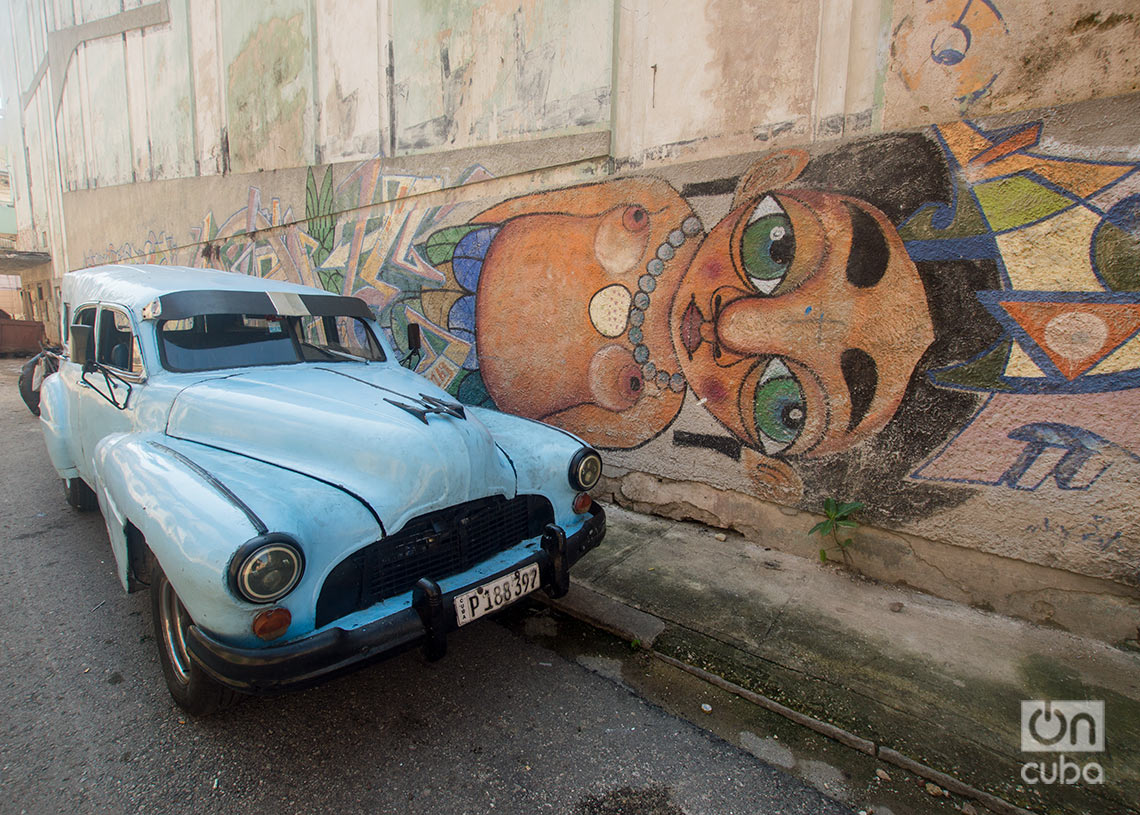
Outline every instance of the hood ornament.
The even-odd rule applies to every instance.
[[[453,403],[420,393],[418,400],[413,400],[416,404],[410,404],[386,398],[385,401],[409,413],[422,421],[425,425],[428,424],[427,418],[428,414],[445,414],[462,420],[466,418],[463,406],[458,403]]]

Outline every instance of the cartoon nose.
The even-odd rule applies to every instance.
[[[740,355],[781,354],[786,352],[790,337],[796,333],[807,334],[806,326],[796,326],[796,313],[781,299],[764,299],[752,297],[745,297],[731,303],[722,310],[717,320],[715,329],[719,342],[727,349]]]

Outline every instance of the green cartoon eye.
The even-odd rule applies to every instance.
[[[785,363],[778,358],[773,358],[767,365],[756,389],[753,408],[753,416],[758,436],[765,452],[771,455],[787,449],[799,436],[806,418],[806,407],[802,388]]]
[[[767,295],[772,293],[784,279],[795,253],[795,242],[790,218],[773,196],[768,195],[761,200],[750,217],[741,237],[741,257],[745,272],[753,286],[761,293]]]

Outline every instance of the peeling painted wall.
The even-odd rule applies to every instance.
[[[363,158],[605,128],[609,122],[612,48],[612,4],[607,0],[519,3],[491,0],[430,4],[380,2],[374,5],[333,0],[278,0],[253,4],[231,0],[77,0],[73,6],[53,0],[14,0],[11,30],[18,61],[18,92],[40,121],[55,125],[64,191],[219,173],[263,171]]]
[[[514,0],[466,0],[446,3],[400,3],[393,5],[394,109],[397,152],[467,146],[544,132],[570,132],[609,122],[612,7],[610,0],[589,0],[573,3],[545,2],[519,3]]]
[[[656,482],[665,510],[755,531],[748,507],[780,507],[771,517],[818,510],[825,496],[865,501],[864,522],[913,543],[865,543],[867,571],[1034,617],[986,579],[987,569],[1066,580],[1106,581],[1113,616],[1140,625],[1140,536],[1134,511],[1140,479],[1140,58],[1136,46],[1140,17],[1124,3],[1053,2],[1044,12],[1024,0],[821,0],[817,3],[651,0],[354,4],[338,0],[283,0],[252,6],[225,0],[161,0],[168,21],[77,44],[53,120],[53,67],[27,99],[23,128],[29,159],[34,217],[68,267],[123,260],[210,266],[297,281],[366,298],[398,343],[408,322],[420,323],[426,343],[419,370],[465,402],[491,405],[565,426],[606,450],[613,495],[645,509]],[[47,34],[18,48],[21,78],[54,59]],[[77,16],[47,14],[61,30],[125,13],[76,4]],[[951,556],[919,556],[917,540],[974,557],[960,579],[947,577]],[[12,23],[34,32],[42,3],[17,3]]]

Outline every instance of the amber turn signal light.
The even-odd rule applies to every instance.
[[[291,614],[286,608],[275,607],[260,612],[254,619],[252,625],[253,633],[262,640],[269,641],[282,636],[288,628],[291,622]]]
[[[582,514],[588,511],[592,503],[590,495],[584,492],[581,492],[576,495],[572,505],[573,511],[578,514]]]

